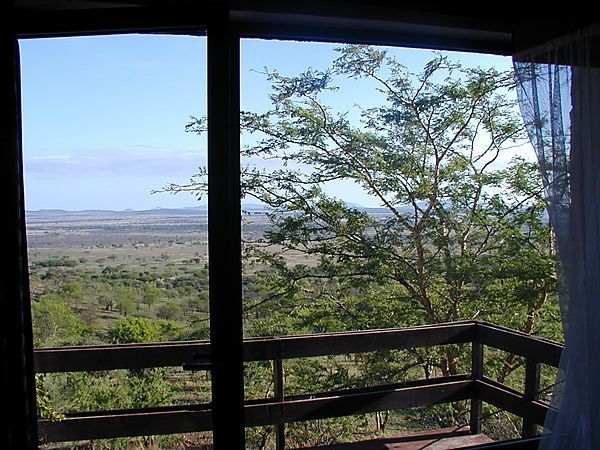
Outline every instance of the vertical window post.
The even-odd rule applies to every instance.
[[[216,450],[244,449],[243,331],[242,312],[240,167],[240,154],[239,37],[229,19],[229,8],[218,5],[212,13],[208,28],[208,182],[209,280],[213,415],[213,437]]]
[[[30,303],[29,297],[22,160],[20,80],[18,42],[11,26],[12,1],[0,8],[5,21],[0,36],[0,57],[3,63],[0,85],[3,100],[0,121],[0,178],[2,185],[2,218],[1,251],[3,263],[0,278],[0,299],[2,310],[0,317],[0,392],[2,392],[4,409],[8,412],[0,432],[0,448],[12,450],[32,450],[37,448],[37,421]]]

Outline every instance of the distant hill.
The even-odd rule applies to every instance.
[[[129,209],[121,210],[107,210],[99,209],[77,210],[51,209],[27,210],[26,215],[33,217],[49,217],[82,215],[123,216],[162,216],[185,215],[206,215],[208,211],[208,205],[204,204],[199,206],[176,208],[164,208],[160,207],[142,210]],[[348,207],[371,214],[389,214],[388,208],[367,207],[357,204],[348,202]],[[264,213],[272,209],[265,205],[253,203],[246,203],[242,205],[242,210],[246,212],[257,213]],[[402,211],[404,207],[398,207]]]

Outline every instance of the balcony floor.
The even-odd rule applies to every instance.
[[[451,428],[447,429],[433,430],[424,432],[396,437],[387,437],[351,443],[329,445],[316,447],[304,448],[297,450],[410,450],[440,450],[457,449],[495,442],[491,438],[482,434],[475,435],[467,434],[466,430],[457,430]]]

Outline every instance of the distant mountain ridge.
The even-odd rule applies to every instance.
[[[26,214],[32,216],[53,216],[76,215],[185,215],[208,214],[208,204],[201,204],[203,205],[175,208],[168,208],[160,207],[138,210],[129,208],[122,210],[98,209],[77,210],[51,209],[27,210]],[[370,213],[389,213],[388,208],[367,207],[357,204],[348,202],[347,206],[351,208]],[[248,212],[266,212],[270,210],[268,206],[260,204],[249,203],[247,204],[242,204],[242,210]]]

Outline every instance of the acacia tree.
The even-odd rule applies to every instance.
[[[543,315],[555,288],[551,234],[545,217],[541,183],[537,166],[513,154],[523,136],[523,126],[508,92],[513,86],[513,74],[492,69],[464,68],[439,55],[429,62],[420,73],[413,74],[383,50],[355,45],[338,49],[339,55],[328,72],[309,70],[297,76],[285,76],[275,71],[265,74],[272,83],[271,108],[265,112],[242,112],[241,129],[254,139],[241,150],[246,161],[268,160],[280,163],[274,170],[246,164],[242,169],[242,196],[255,198],[267,206],[269,226],[260,238],[244,244],[244,262],[270,268],[252,276],[260,290],[246,300],[249,330],[256,335],[375,328],[438,323],[475,318],[488,320],[530,333],[544,333]],[[382,105],[361,110],[361,120],[352,121],[347,113],[336,113],[323,99],[339,92],[335,82],[339,78],[367,80],[382,98]],[[464,359],[460,349],[449,347],[442,350],[413,351],[410,359],[400,358],[396,365],[386,364],[391,378],[405,374],[416,364],[429,376],[435,372],[445,375],[457,374]],[[341,181],[358,185],[381,206],[376,211],[356,207],[331,195],[328,184]],[[168,185],[170,191],[194,191],[201,195],[206,187],[206,170],[202,169],[187,186]],[[520,364],[516,359],[504,358],[495,367],[502,380]],[[290,252],[305,254],[308,264],[292,264],[285,256]],[[205,119],[193,119],[187,130],[197,133],[205,132]],[[375,361],[364,359],[363,382]]]

